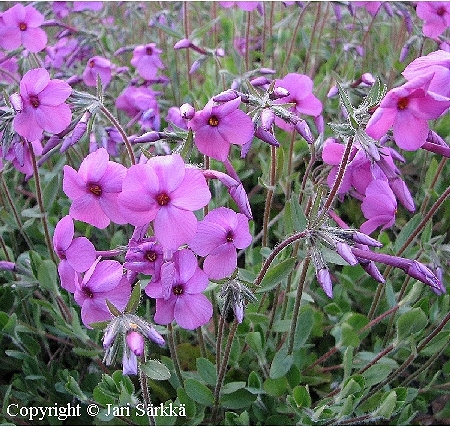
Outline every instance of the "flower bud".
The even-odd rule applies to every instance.
[[[235,91],[230,89],[220,93],[212,98],[214,102],[222,103],[231,101],[239,97],[238,93]]]
[[[15,269],[15,263],[7,261],[0,261],[0,270],[14,271]]]
[[[328,269],[327,268],[323,268],[316,272],[317,279],[320,285],[328,297],[332,298],[333,294],[332,293],[332,283],[330,273]]]
[[[312,144],[314,141],[311,131],[307,123],[307,122],[302,119],[301,119],[295,123],[294,127],[297,132],[308,142],[306,143]]]
[[[290,92],[286,89],[282,87],[275,87],[273,91],[269,96],[270,99],[273,100],[286,97],[290,95]]]
[[[446,292],[445,288],[441,282],[436,276],[433,272],[424,265],[414,260],[411,265],[407,270],[407,274],[420,281],[430,286],[436,294],[445,294]]]
[[[266,77],[262,76],[258,77],[257,77],[250,80],[250,84],[254,86],[255,87],[261,87],[269,84],[271,82]]]
[[[181,39],[180,41],[176,42],[173,48],[176,50],[189,48],[191,46],[191,42],[187,39]]]
[[[195,109],[190,104],[186,103],[180,107],[180,114],[183,119],[190,120],[194,117],[195,113]]]
[[[371,73],[364,73],[363,75],[362,73],[361,79],[362,83],[366,84],[371,86],[372,85],[374,84],[376,80]]]
[[[23,101],[21,96],[17,93],[14,93],[10,95],[9,100],[12,106],[16,113],[21,113],[23,110]]]
[[[225,52],[223,48],[217,48],[215,51],[215,55],[219,57],[223,57],[225,56]]]
[[[144,352],[144,339],[142,335],[138,332],[134,331],[132,331],[127,334],[126,338],[126,342],[131,351],[137,356],[142,356]]]
[[[332,98],[338,95],[339,91],[337,86],[332,86],[328,92],[327,94],[327,98]]]
[[[254,134],[256,138],[258,138],[263,141],[273,146],[278,147],[280,146],[280,144],[273,134],[263,128],[260,127],[256,129]]]
[[[351,265],[353,266],[359,263],[358,262],[358,261],[352,252],[350,246],[347,244],[343,242],[337,242],[336,247],[337,253],[346,261]]]
[[[149,131],[140,136],[136,137],[131,141],[134,143],[144,143],[155,142],[161,139],[160,133],[156,131]]]
[[[358,231],[355,231],[352,235],[352,239],[356,242],[364,245],[376,247],[381,247],[384,245],[383,244],[369,236],[368,235]]]
[[[260,67],[259,72],[262,74],[275,74],[276,72],[277,71],[269,68],[263,68],[265,67],[261,68]]]
[[[128,350],[124,350],[123,353],[123,357],[122,361],[123,367],[123,375],[137,375],[137,360],[136,355]]]
[[[266,108],[262,110],[261,115],[261,124],[263,128],[267,131],[271,129],[275,119],[275,116],[273,112],[270,108]]]

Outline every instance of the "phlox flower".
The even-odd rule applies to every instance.
[[[421,147],[426,140],[429,131],[428,120],[435,119],[441,115],[450,105],[450,99],[428,91],[428,87],[431,81],[433,74],[417,77],[401,86],[390,90],[385,96],[367,124],[366,131],[368,135],[375,139],[380,139],[392,126],[394,139],[396,143],[400,148],[411,151],[416,150]]]
[[[382,2],[374,1],[355,1],[350,4],[357,7],[365,8],[369,14],[373,17],[376,15],[382,4]]]
[[[244,11],[251,11],[257,9],[258,9],[258,11],[262,10],[262,7],[261,2],[255,1],[219,1],[220,6],[224,8],[230,8],[234,6],[236,6],[240,9]]]
[[[83,71],[82,78],[84,82],[87,86],[93,87],[97,87],[97,76],[100,76],[101,83],[105,87],[111,82],[112,76],[112,70],[113,66],[110,60],[100,56],[94,56],[88,60],[85,70]]]
[[[221,207],[213,210],[208,213],[203,220],[198,223],[196,236],[189,243],[189,247],[197,254],[201,256],[206,256],[205,260],[203,264],[203,269],[210,279],[222,279],[231,275],[237,266],[237,255],[236,248],[243,249],[250,245],[252,237],[249,231],[248,218],[244,215],[227,208]]]
[[[229,153],[231,144],[243,145],[249,141],[253,136],[254,130],[254,126],[250,117],[238,108],[240,104],[240,97],[216,106],[212,98],[202,110],[196,112],[193,118],[189,121],[188,126],[195,132],[194,141],[199,151],[204,154],[220,161],[225,161]]]
[[[73,201],[70,208],[69,213],[73,218],[90,224],[98,228],[102,229],[108,226],[111,221],[120,224],[127,222],[121,214],[117,202],[118,196],[122,189],[122,182],[126,174],[126,168],[120,164],[109,160],[108,152],[104,148],[100,148],[86,157],[81,164],[78,172],[70,166],[64,166],[63,190],[69,198]]]
[[[12,162],[13,166],[19,171],[27,176],[33,176],[33,169],[32,160],[28,144],[23,142],[23,139],[13,140],[7,152],[4,156],[5,160]],[[43,149],[41,142],[39,140],[35,140],[31,142],[32,148],[33,146],[33,151],[36,156],[42,155]]]
[[[60,278],[62,287],[73,294],[76,290],[75,279],[78,278],[78,273],[85,272],[93,264],[96,259],[96,251],[94,245],[85,237],[78,237],[74,239],[74,224],[71,217],[67,215],[60,220],[56,225],[53,237],[53,247],[60,260],[58,267],[58,271]]]
[[[206,288],[208,284],[208,277],[198,266],[196,258],[192,251],[184,249],[176,251],[173,256],[174,270],[169,282],[164,284],[162,279],[148,284],[145,289],[146,294],[150,297],[156,299],[156,312],[154,317],[154,321],[159,324],[165,325],[171,323],[174,319],[181,328],[192,330],[206,323],[211,319],[213,311],[212,305],[208,298],[202,293]],[[167,285],[169,290],[167,294],[167,287],[162,287]]]
[[[450,98],[450,53],[443,50],[438,50],[425,56],[419,57],[412,61],[405,69],[402,74],[408,81],[418,77],[426,75],[433,74],[427,90]]]
[[[31,52],[38,52],[44,49],[47,43],[47,35],[40,27],[44,20],[44,16],[31,5],[24,6],[23,4],[17,3],[9,9],[2,13],[0,17],[0,46],[6,50],[14,50],[18,48],[22,45]]]
[[[380,180],[376,179],[371,182],[366,189],[365,193],[365,197],[362,202],[361,209],[364,215],[368,220],[361,225],[360,230],[366,234],[370,234],[378,227],[382,226],[383,230],[390,227],[395,223],[395,216],[397,209],[397,204],[396,199],[387,181]]]
[[[156,93],[150,88],[143,87],[127,86],[116,99],[116,106],[118,110],[122,110],[131,118],[130,125],[131,124],[137,121],[143,126],[151,130],[160,130],[160,117],[158,104],[156,98]]]
[[[313,86],[313,82],[310,77],[302,74],[292,73],[288,73],[284,78],[275,80],[275,87],[280,87],[289,91],[289,96],[277,99],[277,103],[282,104],[291,103],[295,103],[291,110],[294,114],[299,115],[304,114],[316,117],[320,115],[322,111],[322,103],[312,94]],[[292,131],[294,126],[277,117],[275,119],[275,124],[282,129],[288,131]]]
[[[24,75],[20,83],[20,95],[23,107],[21,111],[16,113],[13,123],[13,127],[18,134],[31,141],[40,139],[44,130],[54,134],[60,133],[70,124],[71,118],[71,111],[69,105],[65,103],[66,99],[70,96],[72,89],[68,84],[61,80],[55,79],[51,80],[47,71],[42,68],[36,68],[29,71]]]
[[[137,73],[146,80],[153,80],[156,76],[158,72],[158,69],[163,69],[164,65],[161,60],[159,56],[163,51],[157,48],[155,43],[151,43],[144,45],[140,45],[135,48],[133,52],[133,56],[130,62],[136,69]]]
[[[123,215],[130,224],[141,226],[153,221],[155,235],[157,239],[165,249],[175,249],[191,240],[195,234],[197,226],[197,219],[193,211],[200,209],[208,203],[211,197],[206,181],[200,170],[186,166],[180,155],[170,155],[153,157],[144,164],[136,164],[128,169],[118,201]]]
[[[18,74],[18,65],[16,57],[11,57],[9,58],[4,54],[0,52],[0,83],[9,84],[13,84],[16,78],[17,82],[20,78]]]
[[[76,289],[74,295],[74,299],[81,307],[81,316],[83,324],[89,328],[91,323],[109,320],[111,319],[111,314],[106,303],[106,299],[120,311],[123,311],[128,302],[131,292],[131,285],[123,274],[123,267],[119,262],[112,260],[107,260],[101,261],[99,257],[89,268],[86,272],[81,282],[76,280]]]
[[[422,29],[425,36],[432,38],[436,38],[442,34],[450,24],[450,6],[449,2],[427,2],[421,1],[417,3],[416,12],[418,17],[424,21]]]
[[[155,237],[151,237],[149,238],[145,238],[140,241],[138,241],[131,239],[128,246],[128,250],[125,257],[124,267],[129,270],[142,273],[148,275],[154,275],[154,279],[159,278],[159,271],[163,263],[163,247],[157,242]]]

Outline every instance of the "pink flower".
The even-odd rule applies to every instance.
[[[375,16],[381,6],[382,2],[374,1],[355,1],[351,4],[357,7],[365,8],[367,11],[371,16]]]
[[[322,111],[322,103],[312,94],[313,86],[313,82],[308,76],[301,74],[293,73],[289,73],[282,79],[275,80],[275,88],[280,87],[289,91],[289,96],[277,99],[277,103],[281,104],[292,103],[296,103],[291,109],[294,114],[299,115],[303,114],[315,116],[316,117],[320,115]],[[293,130],[294,126],[277,117],[275,119],[275,124],[282,129],[289,131]]]
[[[224,8],[230,8],[234,6],[236,6],[240,9],[246,11],[251,11],[258,8],[258,9],[262,8],[261,2],[255,1],[220,1],[219,4]]]
[[[402,74],[408,81],[421,76],[433,74],[427,90],[450,98],[450,53],[442,50],[438,50],[427,55],[419,57],[410,63],[405,69]]]
[[[82,75],[83,80],[86,85],[92,87],[97,87],[97,77],[99,74],[102,85],[105,87],[111,82],[112,76],[112,68],[113,66],[110,60],[107,59],[100,56],[94,56],[88,60],[86,67]]]
[[[74,1],[73,4],[73,12],[79,12],[88,10],[95,11],[100,11],[103,7],[103,2],[101,1]]]
[[[221,161],[227,160],[231,144],[243,145],[249,141],[253,136],[254,130],[254,126],[250,117],[238,108],[240,104],[240,97],[220,105],[215,105],[213,100],[209,101],[203,110],[196,112],[193,118],[189,121],[188,126],[195,132],[194,141],[199,151],[206,155]]]
[[[211,319],[213,311],[211,303],[207,297],[202,293],[208,285],[208,278],[204,271],[199,268],[194,254],[188,249],[176,251],[173,256],[174,270],[169,281],[164,283],[162,282],[164,277],[156,282],[151,282],[146,286],[145,291],[148,296],[152,298],[156,298],[156,312],[154,318],[155,322],[163,325],[168,324],[175,320],[180,327],[191,330],[196,328],[206,323]]]
[[[13,140],[13,141],[4,158],[12,163],[15,168],[22,173],[28,176],[33,176],[33,168],[31,156],[28,144],[23,142],[23,138],[18,140]],[[40,140],[36,140],[31,142],[35,156],[42,155],[43,149]]]
[[[99,257],[90,267],[85,274],[81,282],[76,281],[76,290],[74,294],[74,299],[81,307],[81,317],[84,325],[90,329],[90,323],[111,320],[111,314],[106,303],[106,299],[120,311],[123,311],[128,302],[131,292],[131,285],[123,274],[123,270],[122,266],[119,262],[112,260],[100,261]]]
[[[159,271],[163,263],[163,247],[157,242],[155,237],[150,238],[145,238],[139,242],[133,239],[130,240],[127,253],[125,259],[124,267],[129,270],[142,273],[148,275],[154,275],[154,279],[159,279]]]
[[[133,52],[133,56],[131,60],[131,64],[136,68],[138,74],[143,78],[147,80],[153,80],[156,76],[158,72],[158,69],[163,69],[164,65],[160,59],[159,56],[162,51],[156,47],[156,43],[152,43],[145,45],[140,45],[135,48]]]
[[[55,79],[51,80],[47,71],[42,68],[29,70],[23,77],[20,83],[20,96],[23,103],[23,107],[22,111],[17,113],[14,119],[13,125],[15,130],[18,134],[31,141],[40,139],[44,130],[54,134],[62,132],[70,123],[72,117],[70,107],[63,102],[70,96],[72,91],[71,87],[63,81]]]
[[[361,206],[361,209],[367,221],[361,225],[360,230],[366,234],[371,234],[376,228],[380,226],[384,229],[391,227],[395,221],[395,216],[397,209],[397,203],[394,195],[387,182],[379,179],[372,181],[366,189],[365,193],[365,197]]]
[[[429,131],[428,120],[438,118],[450,105],[450,99],[444,97],[432,92],[428,92],[428,87],[431,81],[433,74],[418,77],[406,83],[400,87],[390,90],[383,99],[368,122],[366,129],[367,134],[373,138],[379,140],[392,126],[395,143],[401,148],[405,150],[416,150],[422,146],[426,140]]]
[[[187,130],[187,121],[186,119],[182,117],[180,108],[175,106],[168,108],[168,112],[166,117],[165,118],[166,121],[169,125],[169,130],[171,127],[170,123],[171,124],[175,125],[177,127],[182,129]]]
[[[55,251],[60,259],[58,267],[58,271],[61,281],[61,286],[73,294],[76,290],[75,281],[78,277],[78,273],[86,271],[93,264],[96,259],[96,251],[94,245],[85,237],[79,237],[74,240],[74,225],[71,216],[65,216],[56,225],[53,237],[53,246]]]
[[[73,218],[90,224],[101,229],[107,227],[111,221],[120,224],[127,222],[120,212],[117,202],[118,196],[122,189],[122,182],[126,174],[126,168],[120,164],[110,161],[108,153],[104,148],[100,148],[86,157],[81,164],[78,172],[68,165],[64,166],[63,190],[72,201],[69,213]]]
[[[22,45],[31,52],[38,52],[44,49],[47,43],[47,34],[39,27],[44,21],[44,16],[31,5],[25,6],[19,3],[2,13],[0,19],[0,45],[6,50],[14,50],[18,48]]]
[[[116,105],[117,109],[124,111],[128,116],[132,118],[131,124],[137,121],[143,126],[151,130],[159,130],[160,126],[160,117],[158,104],[156,98],[156,94],[151,88],[130,86],[123,90],[116,100]]]
[[[195,168],[186,167],[182,157],[174,153],[174,155],[152,157],[147,163],[135,165],[129,168],[123,183],[123,188],[118,200],[122,213],[128,222],[136,226],[141,226],[153,221],[155,236],[165,249],[175,249],[191,240],[195,234],[197,226],[197,219],[193,211],[200,209],[209,202],[211,195],[202,172]]]
[[[207,214],[203,220],[198,223],[196,236],[189,243],[189,247],[197,254],[206,258],[203,265],[203,269],[210,279],[222,279],[231,275],[237,266],[237,255],[236,248],[243,249],[250,245],[252,237],[249,231],[248,218],[244,215],[227,208],[221,207],[213,210]]]
[[[9,58],[4,54],[0,52],[0,83],[9,84],[13,84],[16,78],[17,82],[20,78],[19,74],[17,73],[18,69],[17,59],[14,57]],[[0,19],[1,21],[1,16]]]
[[[422,29],[425,36],[432,38],[436,38],[442,34],[450,24],[450,6],[449,2],[427,2],[421,1],[417,3],[416,13],[418,17],[425,21]]]

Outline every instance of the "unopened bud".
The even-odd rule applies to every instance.
[[[23,110],[23,100],[19,93],[14,93],[10,95],[9,100],[12,106],[16,113],[21,113]]]
[[[190,120],[194,117],[195,113],[195,109],[190,104],[186,103],[180,107],[180,114],[183,119]]]
[[[262,74],[275,74],[276,72],[277,71],[269,68],[263,68],[265,67],[261,68],[260,67],[259,72]]]
[[[149,131],[140,136],[136,137],[131,141],[134,143],[144,143],[155,142],[161,139],[160,133],[156,131]]]
[[[282,87],[275,87],[273,91],[269,96],[271,100],[273,100],[286,97],[290,95],[290,92],[286,89]]]
[[[222,103],[224,102],[228,102],[235,99],[239,97],[238,93],[234,90],[229,89],[217,95],[212,98],[214,102]]]
[[[138,332],[134,331],[132,331],[127,334],[126,339],[127,344],[131,351],[137,356],[142,356],[144,352],[144,339],[142,335]]]
[[[316,274],[318,282],[328,297],[332,298],[333,294],[332,293],[332,283],[330,274],[328,269],[327,268],[323,268],[319,270],[318,270]]]
[[[280,144],[273,134],[261,127],[260,127],[255,130],[255,131],[254,135],[261,140],[273,146],[278,147],[280,146]]]
[[[271,129],[273,124],[275,120],[275,116],[273,112],[270,108],[266,108],[262,110],[261,115],[261,124],[263,128],[267,131]]]
[[[308,142],[306,143],[312,144],[314,141],[311,131],[307,123],[307,122],[302,119],[299,120],[299,121],[295,123],[294,127],[297,132]]]
[[[175,43],[175,44],[173,48],[176,50],[189,48],[191,46],[191,42],[187,39],[183,39]]]
[[[346,261],[351,265],[353,266],[359,263],[358,262],[358,261],[352,252],[350,246],[347,244],[343,242],[337,242],[336,247],[337,253]]]
[[[217,48],[215,51],[215,55],[219,57],[223,57],[225,56],[225,52],[223,48]]]
[[[371,73],[363,73],[361,77],[361,81],[365,84],[370,85],[370,86],[374,84],[376,80]]]
[[[267,85],[271,82],[270,80],[263,76],[259,76],[250,80],[250,84],[256,87],[261,87]]]

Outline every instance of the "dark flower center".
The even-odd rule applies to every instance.
[[[233,233],[230,231],[228,231],[226,235],[226,241],[229,242],[233,242]]]
[[[151,55],[153,54],[153,50],[152,47],[146,47],[146,55],[152,56]]]
[[[21,22],[19,25],[20,32],[21,31],[26,31],[27,29],[27,24],[25,22]]]
[[[144,256],[148,261],[152,262],[156,261],[157,255],[155,251],[147,251]]]
[[[169,203],[170,199],[170,198],[167,193],[160,193],[156,198],[157,203],[161,206],[165,206]]]
[[[94,295],[91,290],[91,289],[87,287],[83,287],[83,289],[82,290],[85,295],[86,296],[93,299]]]
[[[214,115],[209,118],[208,123],[209,125],[215,127],[219,125],[219,119]]]
[[[173,293],[177,296],[179,296],[183,294],[184,290],[183,286],[181,285],[176,285],[178,286],[174,286],[172,290],[173,290]]]
[[[436,12],[438,16],[442,16],[444,15],[446,11],[444,7],[442,7],[442,6],[438,8]]]
[[[97,196],[99,196],[103,193],[102,192],[101,186],[100,186],[96,184],[93,184],[88,187],[90,192]]]
[[[406,97],[404,97],[398,100],[397,105],[398,110],[402,110],[406,109],[409,103],[409,99]]]
[[[93,68],[95,66],[95,62],[94,60],[90,60],[88,64],[90,68]]]
[[[29,98],[29,100],[31,104],[34,108],[38,108],[40,106],[40,102],[38,96],[34,95],[30,95]]]

